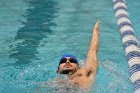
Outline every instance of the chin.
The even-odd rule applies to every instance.
[[[75,72],[75,70],[70,68],[67,68],[62,70],[61,69],[60,74],[67,74]]]
[[[65,70],[64,70],[60,73],[63,74],[68,74],[72,72],[72,70],[67,69]]]

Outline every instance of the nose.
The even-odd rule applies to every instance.
[[[68,60],[67,59],[66,64],[69,64],[71,62]]]

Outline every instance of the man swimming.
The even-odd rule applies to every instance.
[[[97,71],[98,65],[98,59],[97,57],[98,53],[99,37],[99,30],[100,32],[99,26],[99,22],[97,22],[94,27],[92,36],[90,44],[90,46],[87,56],[86,63],[83,67],[79,67],[79,64],[77,60],[73,55],[69,54],[64,55],[60,60],[60,62],[58,68],[57,73],[62,74],[67,74],[68,76],[68,80],[70,83],[75,85],[81,88],[85,88],[86,89],[90,87],[91,87],[92,83],[94,82]]]

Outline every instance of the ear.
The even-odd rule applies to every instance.
[[[60,74],[60,73],[59,66],[56,72],[56,73]]]
[[[58,69],[57,71],[55,72],[59,74],[60,73]]]

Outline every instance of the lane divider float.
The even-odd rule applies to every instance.
[[[140,49],[138,43],[138,41],[135,34],[134,29],[131,22],[127,11],[127,7],[125,3],[125,0],[113,0],[114,6],[115,15],[118,26],[120,30],[120,33],[123,44],[124,50],[125,50],[126,58],[130,68],[130,78],[132,82],[134,85],[134,93],[140,93]]]

